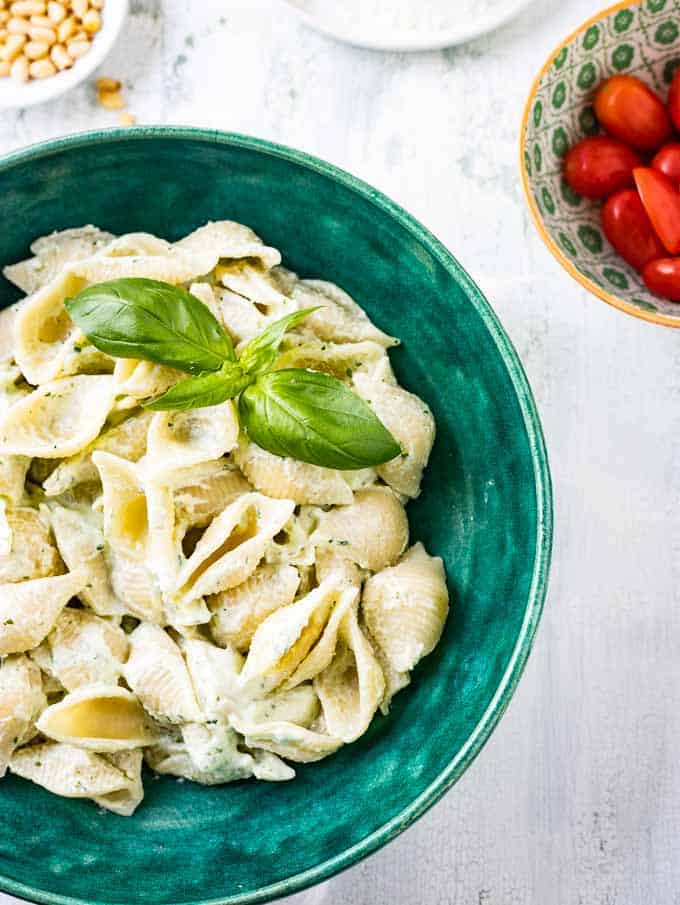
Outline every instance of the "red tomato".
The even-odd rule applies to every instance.
[[[654,150],[670,138],[672,133],[670,117],[663,103],[655,93],[636,77],[628,75],[616,75],[606,80],[599,88],[595,96],[594,107],[597,118],[607,132],[636,149],[648,151]]]
[[[578,194],[591,198],[603,198],[620,189],[634,185],[632,173],[633,169],[642,165],[642,161],[638,154],[619,141],[607,136],[596,136],[584,139],[569,150],[564,161],[564,176],[570,187]]]
[[[641,200],[656,232],[668,252],[672,254],[680,254],[680,193],[673,183],[663,173],[651,168],[643,167],[634,169],[634,178]]]
[[[653,293],[675,302],[680,302],[680,258],[662,258],[650,262],[643,271],[643,279],[646,285]]]
[[[680,143],[676,142],[672,142],[663,146],[656,154],[652,162],[652,167],[657,170],[665,174],[676,186],[680,187]]]
[[[675,128],[680,130],[680,70],[676,70],[675,74],[671,83],[668,100],[668,107],[671,119]]]
[[[642,270],[648,262],[666,255],[665,249],[655,232],[638,194],[633,188],[618,192],[610,197],[603,206],[601,213],[602,224],[605,235],[620,256],[637,270]]]

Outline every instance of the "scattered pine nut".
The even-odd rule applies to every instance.
[[[119,122],[121,126],[127,127],[135,125],[137,122],[137,118],[131,113],[127,111],[122,111],[119,117]]]
[[[12,63],[10,73],[11,78],[17,81],[26,82],[29,80],[29,62],[25,56],[21,55]]]
[[[121,110],[124,106],[124,102],[120,93],[115,91],[100,91],[98,94],[99,103],[106,109],[113,110]]]
[[[101,77],[96,80],[96,88],[98,92],[118,92],[121,88],[121,81],[107,77]]]
[[[48,58],[44,58],[32,62],[29,67],[29,75],[34,79],[40,79],[47,78],[56,74],[57,70],[53,63]]]

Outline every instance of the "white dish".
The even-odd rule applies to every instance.
[[[429,31],[422,30],[417,33],[402,31],[375,31],[343,29],[307,9],[307,0],[282,0],[289,8],[293,9],[303,22],[315,30],[349,44],[366,49],[411,52],[440,49],[467,42],[503,25],[520,13],[533,0],[509,0],[502,8],[487,14],[474,17],[468,16],[454,27]],[[457,0],[451,0],[453,6]]]
[[[103,11],[101,31],[96,35],[88,53],[77,61],[72,68],[49,78],[41,80],[34,80],[24,84],[7,77],[0,79],[0,109],[5,109],[26,107],[46,102],[60,96],[84,80],[96,70],[108,55],[120,34],[128,12],[128,0],[107,0]]]

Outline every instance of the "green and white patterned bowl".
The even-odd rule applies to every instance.
[[[599,131],[592,104],[596,88],[608,76],[619,73],[629,73],[641,78],[665,99],[675,70],[680,64],[680,0],[629,0],[607,9],[587,21],[555,50],[541,70],[533,86],[525,109],[521,132],[521,166],[524,188],[531,212],[540,234],[558,261],[581,285],[606,302],[636,317],[667,326],[680,327],[680,305],[659,298],[648,291],[637,272],[623,261],[607,241],[600,227],[600,203],[576,195],[562,178],[562,160],[568,149],[579,140]]]

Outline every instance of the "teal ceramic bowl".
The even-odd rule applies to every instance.
[[[551,497],[549,471],[538,416],[520,361],[487,302],[450,253],[423,227],[375,190],[340,171],[307,155],[250,138],[186,129],[154,128],[88,134],[54,141],[10,155],[0,161],[0,197],[7,229],[0,232],[0,262],[16,261],[27,253],[30,240],[53,230],[92,222],[115,233],[143,230],[174,240],[210,219],[231,218],[251,225],[267,242],[282,249],[285,263],[300,273],[336,281],[357,298],[380,327],[403,339],[392,360],[401,383],[425,397],[437,418],[438,436],[421,498],[408,508],[414,537],[445,560],[453,607],[441,645],[416,670],[412,685],[396,697],[389,717],[377,717],[366,736],[323,762],[300,767],[296,780],[281,784],[246,782],[210,788],[147,776],[145,801],[133,818],[121,819],[86,802],[60,799],[12,776],[0,781],[0,887],[9,893],[47,903],[254,903],[293,893],[350,865],[400,833],[456,782],[483,746],[511,698],[528,655],[544,601],[551,545]],[[14,302],[17,293],[0,278],[0,306]]]

